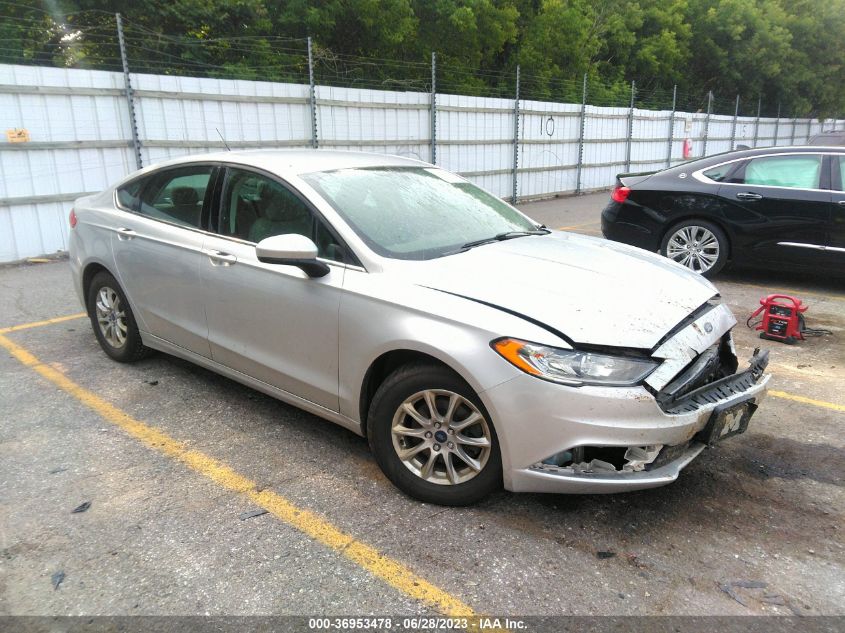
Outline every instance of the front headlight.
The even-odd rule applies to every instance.
[[[493,349],[513,365],[529,374],[563,384],[577,386],[587,384],[615,386],[630,386],[640,382],[657,367],[658,363],[652,360],[556,348],[508,338],[495,340],[492,344]]]

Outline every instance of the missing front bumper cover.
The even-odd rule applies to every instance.
[[[541,463],[536,464],[531,468],[552,472],[583,473],[587,474],[594,473],[638,472],[644,470],[657,459],[664,445],[648,445],[624,447],[580,446],[552,455]]]

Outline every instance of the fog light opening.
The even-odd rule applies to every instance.
[[[654,463],[664,445],[647,445],[626,447],[612,446],[608,447],[596,446],[579,446],[555,453],[532,467],[536,469],[555,472],[564,471],[576,473],[638,472],[646,469],[649,464]]]

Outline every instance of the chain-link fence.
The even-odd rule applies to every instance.
[[[333,54],[305,39],[276,38],[212,40],[169,36],[106,15],[102,22],[74,35],[98,44],[95,53],[80,54],[77,64],[88,69],[51,68],[45,65],[0,64],[0,119],[7,130],[24,130],[27,142],[0,142],[0,262],[65,249],[66,211],[72,199],[101,189],[135,169],[176,156],[225,149],[305,147],[371,151],[415,157],[459,173],[504,198],[521,201],[612,186],[617,173],[655,170],[743,145],[751,147],[800,144],[819,131],[839,126],[839,121],[778,116],[778,105],[741,103],[737,97],[681,94],[675,89],[604,84],[585,76],[573,81],[555,81],[514,70],[498,72],[467,69],[432,57],[418,61],[367,59]],[[0,62],[22,61],[7,49],[0,48]]]

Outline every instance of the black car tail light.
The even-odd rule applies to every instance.
[[[624,203],[627,199],[630,193],[630,189],[625,186],[616,186],[612,192],[611,197],[615,202],[620,203]]]

